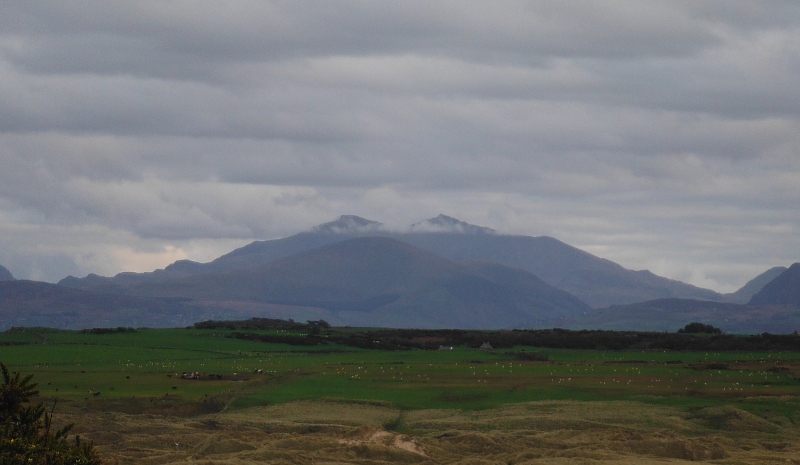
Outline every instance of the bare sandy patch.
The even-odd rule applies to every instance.
[[[375,430],[371,428],[356,430],[356,434],[351,434],[346,437],[339,440],[340,443],[349,445],[380,444],[399,449],[422,456],[427,456],[426,452],[414,439],[407,435],[394,433],[383,430]]]

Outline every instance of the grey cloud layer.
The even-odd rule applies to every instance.
[[[106,254],[108,273],[184,255],[199,259],[217,252],[223,243],[285,235],[350,212],[388,223],[409,224],[442,212],[504,232],[553,235],[634,268],[644,268],[703,285],[733,288],[767,267],[797,260],[800,188],[800,6],[795,2],[686,1],[526,2],[128,2],[15,2],[4,6],[0,22],[0,206],[1,262],[16,275],[34,275],[54,280],[70,273],[98,272],[93,254]],[[34,228],[40,240],[62,245],[37,249],[19,237]],[[105,240],[81,238],[74,228],[96,228],[107,232]]]

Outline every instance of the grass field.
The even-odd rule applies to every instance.
[[[455,435],[519,430],[527,419],[539,418],[539,431],[578,431],[583,417],[621,417],[610,423],[594,418],[601,434],[677,434],[684,440],[715,434],[726,439],[753,430],[782,443],[776,457],[790,456],[797,442],[794,426],[800,423],[800,352],[728,352],[594,351],[516,347],[511,350],[484,351],[461,346],[450,350],[385,351],[360,349],[336,344],[310,347],[274,344],[231,338],[229,329],[144,329],[139,331],[98,334],[32,329],[0,334],[0,359],[12,370],[33,374],[46,403],[58,399],[59,410],[86,432],[96,431],[89,420],[111,415],[121,422],[103,432],[148,421],[187,429],[201,418],[221,424],[270,419],[273,428],[286,434],[304,432],[291,418],[309,416],[300,424],[316,424],[319,429],[302,434],[332,434],[347,447],[389,447],[387,438],[417,438],[415,444],[436,440],[425,447],[431,451],[452,439],[436,436],[450,430]],[[226,431],[224,436],[242,447],[215,445],[237,456],[253,450],[241,445],[249,442]],[[547,361],[521,361],[510,353],[533,352],[546,355]],[[363,424],[339,411],[362,410]],[[175,462],[199,453],[192,448],[175,456]],[[677,429],[665,426],[673,417],[687,424]],[[183,373],[199,372],[201,380],[180,378]],[[390,463],[394,459],[384,457],[368,463]],[[424,455],[403,449],[399,462],[408,454]],[[711,459],[714,454],[705,452],[696,457]],[[140,463],[130,457],[121,463]],[[103,446],[103,435],[93,436]],[[352,444],[346,442],[348,435],[355,435]]]

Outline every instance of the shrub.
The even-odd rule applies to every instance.
[[[36,383],[31,383],[32,375],[22,376],[18,373],[10,374],[5,364],[0,362],[3,380],[0,390],[0,463],[8,465],[98,465],[102,463],[91,443],[82,442],[77,435],[72,442],[66,439],[72,424],[51,433],[52,412],[47,414],[43,403],[33,404],[30,399],[39,395]]]

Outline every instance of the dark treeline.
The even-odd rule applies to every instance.
[[[306,330],[314,323],[319,324],[319,322],[310,322],[306,323],[296,322],[290,319],[288,320],[265,318],[254,318],[247,320],[211,320],[195,323],[193,327],[199,329],[220,329],[243,330],[268,330],[273,329],[296,330]]]
[[[115,328],[94,328],[83,330],[84,333],[97,334],[105,334],[126,333],[132,333],[136,331],[133,327],[117,327]]]
[[[603,350],[658,350],[683,351],[800,351],[800,334],[783,334],[735,335],[716,333],[677,333],[626,331],[549,329],[537,330],[506,330],[490,331],[437,329],[371,329],[333,328],[323,321],[312,321],[305,323],[284,320],[259,318],[242,321],[207,321],[194,325],[199,329],[213,329],[222,328],[236,330],[231,337],[277,343],[307,346],[324,345],[333,343],[369,349],[396,350],[423,349],[433,350],[443,347],[466,346],[476,348],[487,342],[497,349],[508,349],[517,346],[530,346],[548,348]],[[281,329],[301,332],[301,335],[284,335],[255,333],[251,331]],[[244,329],[251,332],[237,332]]]

